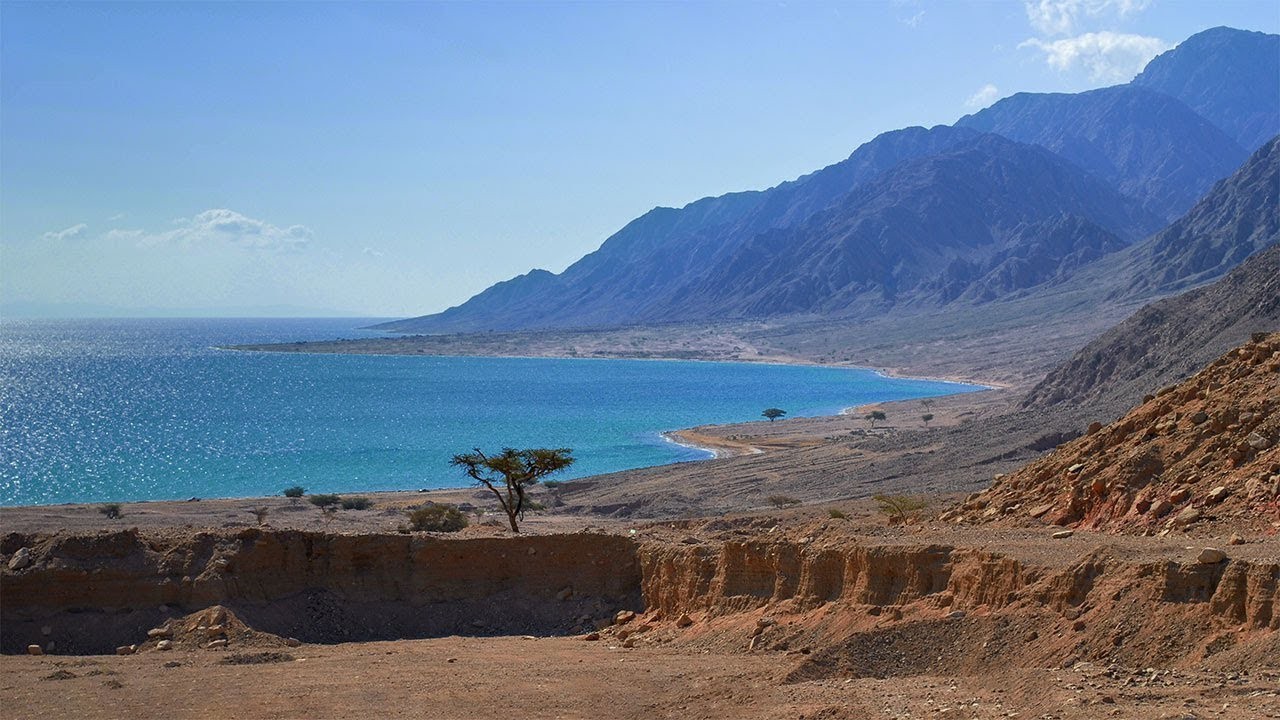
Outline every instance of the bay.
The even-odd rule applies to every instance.
[[[216,349],[229,344],[372,337],[381,333],[359,329],[378,319],[258,319],[0,320],[0,505],[18,505],[272,495],[296,483],[313,492],[349,492],[450,487],[467,483],[447,462],[454,453],[507,446],[571,447],[578,461],[562,479],[709,457],[706,452],[665,441],[662,432],[700,424],[758,420],[764,407],[784,407],[791,417],[828,414],[859,404],[972,391],[980,387],[939,381],[888,378],[865,369],[685,361],[388,356],[240,352]]]

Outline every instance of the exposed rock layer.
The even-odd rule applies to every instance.
[[[1018,632],[1000,651],[1028,662],[1059,662],[1064,651],[1091,657],[1150,658],[1154,647],[1168,664],[1200,662],[1225,642],[1243,648],[1277,641],[1280,563],[1234,559],[1218,563],[1123,560],[1098,548],[1067,564],[1040,565],[989,550],[938,545],[881,545],[842,537],[678,543],[589,534],[460,540],[379,535],[348,536],[254,530],[228,535],[203,534],[177,541],[125,531],[94,536],[46,537],[8,535],[0,549],[9,557],[21,547],[31,548],[32,564],[3,574],[3,651],[16,654],[30,644],[56,643],[56,652],[106,652],[135,642],[150,652],[164,638],[179,641],[214,627],[233,645],[256,631],[316,642],[470,634],[583,632],[586,625],[621,617],[629,624],[606,631],[612,641],[677,642],[734,649],[818,647],[807,675],[850,671],[848,648],[894,637],[917,646],[916,660],[903,666],[903,655],[857,672],[925,672],[940,653],[939,637],[966,642]],[[179,621],[175,614],[216,605],[214,609]],[[283,640],[264,635],[260,644],[279,645]],[[147,646],[147,628],[158,628]]]

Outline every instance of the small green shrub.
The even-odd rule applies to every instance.
[[[838,509],[834,508],[828,508],[828,514],[829,518],[834,519],[839,519],[841,520],[848,519],[848,515],[842,511]]]
[[[466,516],[453,505],[432,503],[412,510],[407,513],[411,528],[416,531],[437,532],[457,532],[468,526],[469,522]]]
[[[890,522],[898,522],[905,523],[915,518],[919,512],[928,506],[928,501],[923,498],[905,495],[898,495],[876,494],[873,498],[881,512],[889,516]]]
[[[98,511],[109,519],[119,519],[122,515],[121,505],[118,503],[110,503],[99,506]]]
[[[284,489],[283,494],[287,498],[293,499],[295,500],[301,498],[305,495],[305,488],[298,485],[297,485]]]
[[[779,509],[791,506],[799,505],[801,501],[792,497],[781,495],[771,495],[766,498],[769,503]]]
[[[368,497],[358,497],[346,498],[341,500],[341,507],[346,510],[366,510],[372,507],[373,503]]]
[[[322,509],[338,505],[342,502],[341,497],[335,494],[315,494],[308,497],[310,503]]]

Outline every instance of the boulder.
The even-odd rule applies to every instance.
[[[1209,502],[1216,504],[1222,502],[1229,494],[1228,489],[1224,486],[1218,486],[1209,491],[1206,497]]]
[[[695,623],[690,616],[686,614],[683,614],[678,617],[676,621],[676,626],[679,628],[685,628],[690,626]]]
[[[40,645],[32,644],[27,646],[27,653],[30,655],[37,656],[44,655],[43,650]]]
[[[147,635],[148,639],[157,639],[170,638],[172,635],[172,631],[166,627],[160,627],[156,628],[153,628],[147,631]]]
[[[29,548],[23,547],[16,551],[9,561],[8,568],[15,571],[20,570],[30,565],[32,561],[31,553]]]
[[[224,638],[220,639],[213,640],[205,646],[210,649],[228,647],[229,641]]]
[[[1202,519],[1202,514],[1200,510],[1189,506],[1177,514],[1174,519],[1174,524],[1179,525],[1187,525],[1195,523]]]
[[[166,640],[161,640],[156,644],[156,649],[162,651],[167,651],[172,649],[172,641],[165,639]]]
[[[1246,438],[1246,442],[1255,450],[1265,450],[1271,446],[1271,441],[1259,433],[1254,431]]]
[[[600,633],[592,631],[583,636],[583,641],[596,641],[600,640]]]
[[[1190,498],[1191,494],[1190,489],[1184,487],[1176,490],[1170,494],[1169,499],[1171,503],[1178,504],[1182,503]]]
[[[285,644],[289,647],[300,647],[303,643],[298,639],[291,637],[285,638]]]
[[[1053,509],[1053,503],[1046,503],[1044,504],[1038,505],[1030,509],[1028,514],[1034,518],[1038,518],[1046,514]]]
[[[617,613],[614,618],[614,624],[621,625],[630,622],[636,618],[636,613],[629,610],[622,610]]]
[[[1229,539],[1228,542],[1229,545],[1242,545],[1246,543],[1245,539],[1241,535],[1237,534],[1232,534]]]
[[[1069,538],[1073,536],[1073,530],[1060,530],[1062,531],[1054,532],[1051,536],[1052,539],[1064,539]]]
[[[1198,425],[1202,424],[1208,420],[1209,416],[1203,411],[1198,411],[1192,415],[1190,419],[1192,423]]]
[[[124,646],[120,646],[115,649],[116,655],[124,656],[125,655],[133,655],[136,651],[136,645],[126,645]]]
[[[1196,559],[1201,564],[1217,564],[1226,560],[1226,554],[1221,550],[1214,548],[1203,548]]]

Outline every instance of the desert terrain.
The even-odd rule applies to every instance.
[[[315,717],[546,718],[1185,717],[1280,717],[1280,514],[1273,508],[1280,463],[1274,444],[1280,335],[1258,335],[1183,383],[1154,394],[1125,416],[1095,427],[979,493],[928,495],[925,505],[891,513],[865,496],[756,504],[758,492],[719,491],[735,509],[680,519],[588,511],[572,499],[611,481],[601,477],[538,492],[546,507],[513,535],[489,512],[457,534],[414,533],[403,526],[403,511],[426,501],[486,505],[477,489],[372,495],[373,507],[330,514],[286,498],[128,504],[111,520],[91,505],[1,509],[4,604],[0,687],[7,717]],[[821,434],[864,432],[859,441],[884,441],[883,458],[900,452],[905,430],[858,428],[861,416],[757,423],[693,432],[759,451],[677,468],[681,472],[791,455],[832,444]],[[935,402],[937,421],[922,434],[962,431],[999,393]],[[1173,464],[1171,473],[1098,473],[1081,466],[1081,457],[1105,458],[1110,447]],[[260,525],[251,510],[268,507]]]

